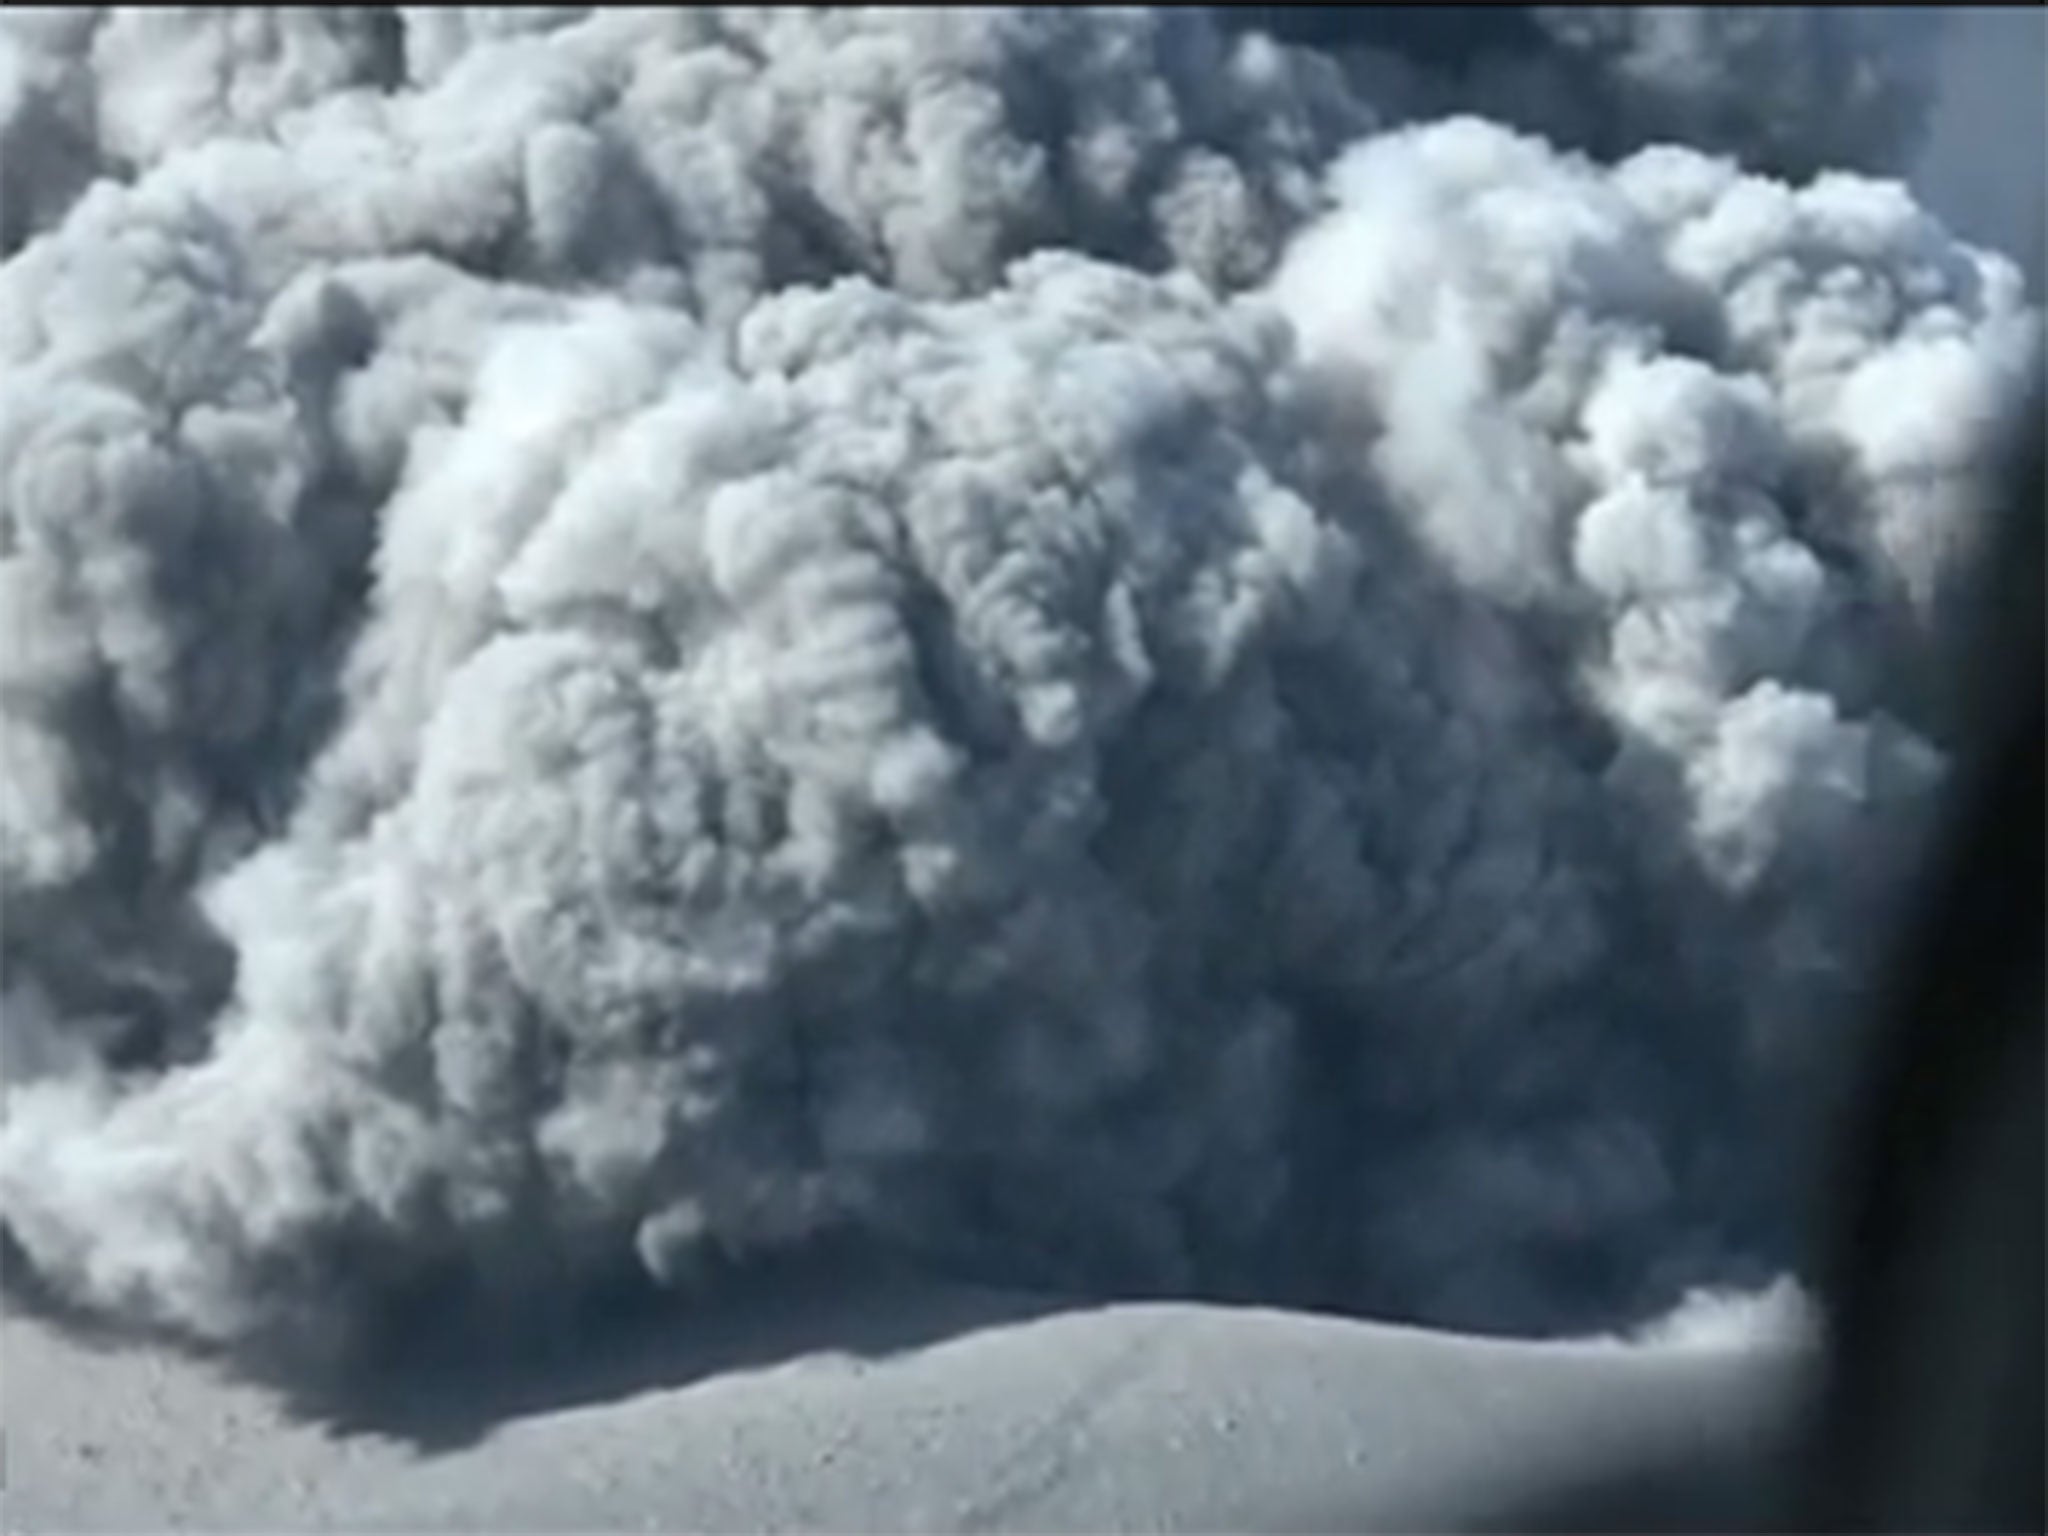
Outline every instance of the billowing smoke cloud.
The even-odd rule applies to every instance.
[[[0,667],[6,1067],[0,1221],[27,1266],[71,1303],[221,1341],[346,1339],[422,1289],[458,1283],[508,1328],[626,1270],[681,1284],[708,1263],[850,1228],[1011,1281],[1266,1296],[1493,1327],[1583,1326],[1776,1258],[1785,1181],[1757,1173],[1840,1041],[1828,1038],[1944,760],[1923,667],[1971,545],[1979,478],[2032,365],[2035,325],[2010,262],[1956,243],[1894,184],[1835,173],[1794,185],[1691,148],[1649,147],[1610,164],[1472,117],[1404,127],[1417,106],[1353,59],[1223,32],[1201,11],[734,12],[8,13],[0,45],[9,258],[0,267]],[[1660,85],[1661,32],[1613,19],[1578,49],[1642,121],[1747,154],[1749,123],[1699,79]],[[1843,66],[1838,27],[1793,13],[1729,46],[1802,80]],[[1839,148],[1772,114],[1757,163]]]
[[[2039,284],[2048,229],[2048,114],[2041,83],[2048,66],[2048,21],[2032,7],[1479,7],[1377,5],[1353,7],[1232,6],[1217,11],[1222,24],[1261,29],[1334,54],[1386,112],[1397,103],[1406,115],[1470,111],[1612,158],[1667,139],[1740,157],[1750,169],[1803,178],[1830,169],[1906,175],[1924,203],[1958,234],[2013,256]]]

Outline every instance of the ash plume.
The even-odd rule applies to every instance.
[[[850,1230],[1006,1282],[1264,1298],[1504,1330],[1600,1327],[1784,1260],[1785,1180],[1764,1170],[1814,1106],[1946,757],[1930,658],[1954,621],[1988,469],[2032,373],[2038,321],[2013,262],[1955,239],[1897,183],[1844,168],[1894,165],[1921,86],[1879,23],[1795,9],[1724,22],[1545,12],[1481,56],[1302,46],[1193,10],[400,10],[8,13],[0,19],[0,881],[5,1069],[0,1228],[37,1281],[76,1307],[222,1344],[344,1350],[423,1292],[455,1284],[509,1337],[624,1272],[685,1288],[709,1266]],[[1612,111],[1584,132],[1527,111],[1557,56],[1605,81]],[[1745,114],[1724,79],[1761,72],[1786,94],[1846,79],[1843,115]]]

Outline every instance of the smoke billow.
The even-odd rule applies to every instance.
[[[626,1272],[684,1285],[707,1264],[850,1230],[1013,1281],[1304,1300],[1490,1328],[1586,1327],[1783,1257],[1784,1181],[1759,1172],[1813,1101],[1944,753],[1925,660],[1948,623],[1986,466],[2032,366],[2036,323],[2011,262],[1956,242],[1894,183],[1813,165],[1894,163],[1920,89],[1883,28],[1786,10],[1736,22],[1550,17],[1479,49],[1310,50],[1185,11],[667,11],[10,12],[0,24],[1,861],[7,1098],[0,1134],[0,1224],[26,1267],[71,1304],[218,1342],[346,1340],[451,1283],[510,1329]],[[1511,107],[1562,78],[1597,80],[1613,109],[1584,132]],[[1755,105],[1844,79],[1825,116]]]

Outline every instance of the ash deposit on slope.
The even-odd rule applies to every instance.
[[[1785,1263],[1790,1199],[1778,1155],[1816,1110],[1946,753],[1928,671],[1973,542],[1981,482],[2034,363],[2036,321],[2013,263],[1955,240],[1889,179],[1929,88],[1893,28],[1788,8],[1717,29],[1548,11],[1469,68],[1442,47],[1310,50],[1187,11],[398,10],[10,11],[0,18],[0,887],[7,1101],[0,1133],[0,1225],[20,1269],[70,1307],[227,1346],[339,1349],[447,1287],[508,1338],[623,1274],[686,1287],[710,1265],[848,1230],[1005,1283],[1274,1299],[1495,1330],[1603,1327],[1702,1285]],[[1745,119],[1730,80],[1854,81],[1840,114]],[[1605,82],[1597,133],[1545,118],[1552,79]]]

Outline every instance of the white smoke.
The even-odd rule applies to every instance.
[[[2011,263],[1954,242],[1893,184],[1837,174],[1795,185],[1677,146],[1602,164],[1473,118],[1402,128],[1349,66],[1181,11],[779,12],[9,13],[1,20],[0,529],[6,1099],[0,1221],[35,1276],[72,1303],[218,1340],[342,1338],[410,1293],[459,1280],[494,1318],[527,1317],[627,1267],[680,1283],[706,1262],[848,1227],[1015,1279],[1301,1298],[1505,1328],[1611,1313],[1769,1245],[1768,1129],[1827,1050],[1801,1009],[1850,988],[1942,760],[1916,673],[1971,544],[1978,479],[2031,366],[2035,323]]]
[[[1787,1277],[1754,1292],[1693,1290],[1669,1313],[1629,1335],[1628,1343],[1653,1349],[1716,1352],[1745,1352],[1757,1350],[1811,1349],[1825,1340],[1825,1320],[1815,1299]]]

